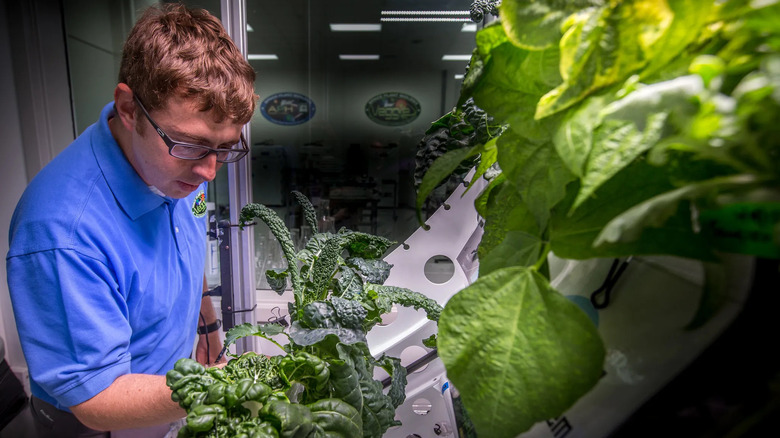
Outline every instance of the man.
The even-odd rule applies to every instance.
[[[205,189],[223,163],[237,161],[249,151],[240,131],[254,113],[257,97],[253,91],[255,74],[217,20],[204,10],[189,10],[180,4],[148,9],[131,31],[125,43],[114,100],[103,109],[99,119],[36,176],[25,191],[12,219],[7,260],[8,283],[20,337],[30,373],[33,413],[37,418],[38,436],[110,436],[105,432],[158,425],[165,432],[167,424],[186,415],[172,399],[164,375],[179,358],[191,356],[198,328],[197,361],[213,363],[220,349],[219,323],[209,298],[202,296],[205,255]],[[131,436],[146,436],[139,431]]]

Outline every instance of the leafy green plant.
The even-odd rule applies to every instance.
[[[282,294],[290,281],[294,299],[289,305],[291,323],[288,332],[279,324],[242,324],[228,330],[224,344],[225,350],[242,337],[255,335],[263,337],[283,349],[286,355],[267,357],[249,351],[233,357],[223,369],[203,367],[191,359],[181,359],[167,375],[167,383],[172,391],[172,398],[188,412],[186,426],[180,430],[179,437],[309,437],[380,438],[390,426],[400,424],[395,419],[395,410],[405,399],[406,371],[399,359],[383,355],[378,358],[372,357],[366,342],[366,335],[395,304],[424,310],[430,319],[438,320],[442,308],[435,301],[408,289],[383,285],[392,266],[380,258],[393,243],[379,236],[343,229],[336,233],[315,233],[301,250],[296,252],[288,229],[274,211],[261,204],[248,204],[241,209],[240,220],[242,228],[257,217],[268,226],[281,244],[288,268],[269,271],[265,274],[277,293]],[[294,195],[304,210],[304,218],[313,230],[317,230],[315,210],[304,195],[294,191]],[[390,387],[386,395],[381,382],[374,380],[374,369],[378,365],[391,375]],[[284,333],[289,342],[281,346],[273,337]]]
[[[497,21],[477,32],[475,49],[461,91],[460,105],[471,98],[499,124],[508,127],[497,140],[479,141],[444,155],[431,166],[420,186],[417,205],[464,160],[478,157],[481,172],[497,164],[501,171],[475,201],[477,210],[487,222],[479,248],[480,276],[475,283],[456,294],[446,305],[439,324],[438,352],[481,437],[514,437],[538,422],[559,416],[596,384],[601,375],[606,350],[595,327],[579,308],[550,287],[547,259],[550,252],[567,259],[664,254],[715,262],[722,251],[780,259],[780,123],[780,6],[775,2],[713,1],[708,0],[556,1],[502,0]],[[690,323],[693,329],[717,312],[718,300],[705,289],[700,310]]]

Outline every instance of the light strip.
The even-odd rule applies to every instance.
[[[248,54],[247,57],[248,60],[278,60],[278,56],[275,54]]]
[[[379,21],[386,22],[465,22],[463,23],[472,21],[470,18],[453,18],[435,17],[437,18],[421,17],[406,18],[396,17],[382,17]]]
[[[361,55],[340,54],[339,57],[340,60],[378,60],[381,56],[377,54]]]
[[[477,30],[477,24],[473,22],[471,23],[464,23],[462,27],[461,28],[461,32],[476,32]]]
[[[441,60],[444,61],[468,61],[471,59],[472,55],[443,55]]]
[[[454,77],[455,80],[460,80],[464,79],[465,75],[463,74],[455,74]]]
[[[375,32],[377,31],[381,31],[381,24],[374,24],[370,23],[362,24],[336,24],[332,23],[329,25],[331,31],[371,31]]]
[[[397,11],[381,11],[381,15],[461,15],[470,16],[470,11],[420,11],[400,10]]]

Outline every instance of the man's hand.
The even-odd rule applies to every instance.
[[[196,361],[206,366],[212,365],[216,363],[226,363],[226,356],[223,355],[219,362],[216,362],[216,359],[223,347],[223,343],[221,339],[220,330],[215,331],[205,335],[198,335],[199,339],[196,348]]]

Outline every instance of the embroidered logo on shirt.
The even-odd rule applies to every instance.
[[[202,190],[195,198],[192,207],[192,212],[195,217],[198,218],[204,217],[207,211],[207,208],[205,194]]]

